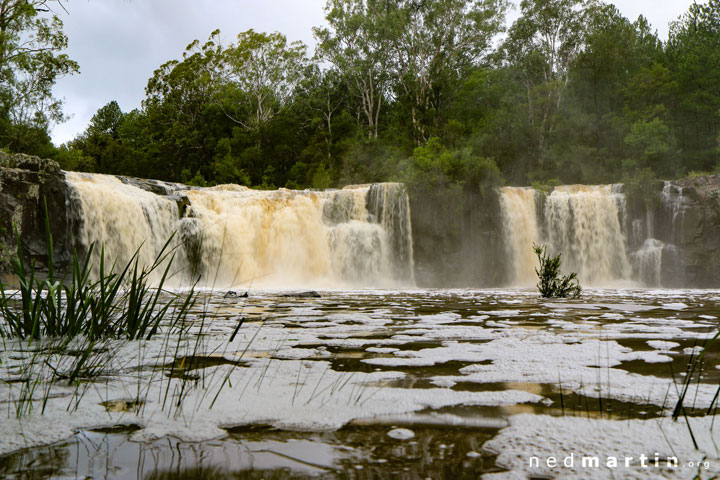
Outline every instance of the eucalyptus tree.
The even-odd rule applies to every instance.
[[[358,102],[358,118],[363,118],[368,138],[378,138],[380,116],[384,106],[391,98],[390,69],[391,61],[391,39],[387,33],[392,2],[388,0],[328,0],[325,9],[329,29],[317,27],[312,30],[318,42],[317,55],[319,59],[330,63],[342,74],[350,90]]]
[[[40,134],[47,138],[45,142],[49,144],[47,132],[50,123],[63,121],[62,102],[52,96],[52,88],[59,77],[79,71],[78,64],[62,52],[69,42],[62,30],[63,25],[57,11],[64,9],[60,0],[0,0],[0,137],[3,146],[15,151],[32,150],[36,142],[33,138]]]
[[[336,69],[330,69],[322,70],[315,64],[310,67],[299,87],[296,98],[307,107],[310,126],[317,132],[315,136],[320,138],[324,144],[323,153],[323,161],[329,166],[335,163],[335,138],[338,134],[337,126],[344,113],[343,107],[348,103],[348,92],[340,74]]]
[[[223,110],[232,121],[249,130],[258,132],[284,108],[290,103],[295,89],[302,79],[308,63],[305,45],[301,42],[288,42],[284,34],[255,32],[251,29],[238,35],[236,43],[223,50],[220,66],[220,75],[227,89],[223,96],[221,103]]]
[[[564,99],[574,61],[584,44],[586,28],[586,10],[587,2],[583,0],[521,0],[521,15],[510,28],[508,36],[502,47],[503,59],[511,66],[516,68],[527,91],[527,111],[530,127],[535,133],[536,161],[541,170],[546,167],[545,162],[550,150],[556,124],[556,115]]]
[[[409,111],[414,143],[419,146],[428,140],[431,128],[437,125],[439,113],[448,107],[457,90],[468,76],[474,67],[483,62],[492,45],[492,40],[504,27],[505,12],[508,5],[505,0],[437,0],[431,1],[399,0],[394,3],[394,14],[390,16],[386,31],[392,50],[391,75],[398,101],[402,102]]]

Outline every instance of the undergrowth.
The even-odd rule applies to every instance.
[[[4,350],[11,348],[21,357],[10,365],[3,365],[7,374],[3,381],[9,385],[8,409],[17,419],[30,414],[37,405],[44,414],[49,399],[53,396],[54,385],[61,384],[72,389],[67,411],[74,411],[93,382],[102,377],[109,377],[117,363],[118,354],[128,342],[149,340],[164,329],[165,343],[173,333],[181,338],[191,322],[188,317],[197,300],[194,286],[183,295],[164,289],[173,262],[172,235],[150,265],[140,265],[139,248],[126,264],[118,266],[115,262],[108,266],[102,246],[96,275],[92,273],[93,245],[82,257],[74,252],[70,271],[65,275],[58,275],[55,268],[53,241],[45,204],[45,221],[47,252],[47,272],[40,271],[35,262],[27,259],[16,227],[16,250],[5,255],[17,288],[12,290],[0,280],[0,338]],[[162,272],[158,281],[150,282],[157,272]]]

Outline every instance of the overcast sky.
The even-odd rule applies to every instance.
[[[125,112],[137,108],[144,97],[144,87],[156,68],[168,60],[180,58],[186,46],[195,39],[206,40],[212,31],[219,27],[224,43],[230,43],[238,33],[252,28],[258,31],[278,31],[286,35],[290,41],[299,40],[313,46],[312,27],[324,23],[323,0],[73,0],[65,4],[69,14],[61,14],[69,40],[68,55],[80,64],[80,73],[60,80],[54,89],[55,95],[65,100],[65,113],[71,116],[69,122],[53,127],[52,139],[58,145],[71,139],[84,130],[93,114],[101,107],[114,99]],[[615,0],[614,2],[625,16],[634,20],[641,14],[647,17],[662,39],[667,38],[668,24],[687,10],[693,0]],[[517,18],[516,12],[510,14],[510,18]]]

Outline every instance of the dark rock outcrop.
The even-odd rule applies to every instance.
[[[0,247],[4,248],[7,254],[16,251],[16,242],[14,230],[17,229],[23,249],[28,256],[42,264],[46,264],[48,251],[46,238],[44,202],[47,202],[49,224],[53,239],[55,261],[61,267],[70,263],[73,239],[68,206],[69,196],[64,173],[56,162],[49,160],[22,154],[8,154],[0,151]],[[8,264],[0,266],[6,269]]]
[[[304,291],[302,292],[298,292],[282,294],[278,295],[279,297],[292,298],[321,298],[321,295],[316,291]]]
[[[652,236],[663,242],[661,284],[666,287],[681,287],[716,288],[720,286],[720,175],[697,177],[664,183],[658,194],[660,200],[648,209],[653,227]]]
[[[479,193],[442,196],[419,192],[410,195],[415,271],[416,284],[425,287],[479,287],[500,286],[508,281],[507,265],[502,240],[502,225],[498,195],[492,191],[485,195]]]

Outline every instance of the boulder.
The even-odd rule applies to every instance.
[[[49,160],[22,154],[8,154],[0,151],[0,247],[6,253],[16,252],[16,230],[19,235],[23,249],[29,258],[46,265],[48,252],[45,222],[45,202],[47,202],[49,225],[53,239],[55,263],[60,267],[70,263],[72,247],[72,223],[69,212],[69,188],[65,181],[65,175],[56,162]],[[8,270],[7,256],[3,255],[6,260],[0,269]]]

